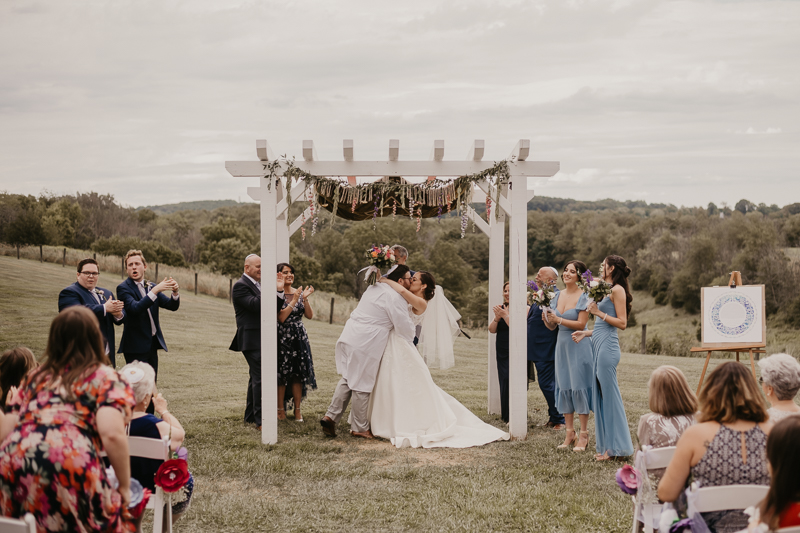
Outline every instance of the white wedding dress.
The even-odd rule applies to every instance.
[[[369,405],[369,418],[372,433],[376,436],[388,439],[397,447],[430,448],[439,447],[462,448],[482,445],[498,440],[509,440],[509,434],[484,422],[434,383],[429,370],[416,348],[392,330],[382,359]],[[416,324],[422,323],[423,315],[414,315],[409,305],[412,321]]]

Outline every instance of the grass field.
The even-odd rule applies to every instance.
[[[324,414],[337,380],[332,350],[342,326],[307,320],[319,388],[303,403],[304,425],[290,419],[279,424],[279,444],[263,446],[254,427],[242,423],[248,370],[243,355],[226,350],[235,331],[232,306],[222,299],[183,293],[178,313],[162,312],[161,324],[171,352],[160,355],[159,387],[169,401],[170,410],[186,428],[190,468],[197,480],[193,505],[175,530],[196,532],[386,530],[435,531],[466,530],[589,531],[626,531],[630,528],[631,502],[617,487],[613,475],[619,464],[593,462],[594,438],[587,453],[557,452],[564,433],[531,426],[526,441],[496,443],[468,450],[396,450],[386,441],[367,442],[342,435],[333,440],[324,438],[317,421]],[[40,356],[45,348],[49,323],[56,314],[58,291],[75,280],[74,268],[0,256],[0,351],[23,343]],[[487,422],[502,427],[499,417],[486,414],[486,339],[456,340],[456,366],[448,371],[431,371],[435,381]],[[648,411],[646,383],[651,370],[665,363],[682,367],[692,385],[698,383],[702,359],[624,354],[617,371],[633,436],[639,416]],[[546,405],[535,383],[528,394],[530,426],[546,422]],[[102,273],[98,286],[115,290],[121,275]]]

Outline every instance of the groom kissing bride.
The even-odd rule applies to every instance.
[[[371,439],[376,436],[388,439],[397,447],[450,447],[461,448],[481,445],[497,440],[509,440],[508,433],[485,423],[451,396],[436,386],[425,363],[413,343],[416,325],[421,323],[429,300],[434,297],[435,283],[432,274],[421,271],[412,276],[406,265],[398,265],[377,283],[368,287],[349,319],[336,345],[335,354],[337,371],[341,376],[326,414],[320,422],[325,436],[336,437],[336,428],[351,398],[353,402],[349,419],[353,436]]]

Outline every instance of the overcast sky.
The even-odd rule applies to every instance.
[[[520,138],[531,139],[531,160],[558,160],[563,170],[553,178],[532,180],[539,195],[585,199],[610,198],[692,205],[748,200],[781,205],[800,201],[800,1],[717,1],[581,0],[469,1],[405,0],[398,2],[336,0],[332,2],[201,0],[82,0],[78,2],[1,0],[0,11],[0,191],[31,194],[89,192],[111,193],[123,204],[134,206],[209,199],[247,199],[245,187],[255,185],[255,178],[232,178],[224,169],[225,160],[256,160],[255,139],[266,138],[276,153],[301,157],[302,139],[314,139],[320,159],[342,160],[342,139],[354,138],[356,160],[386,160],[389,138],[400,138],[400,159],[428,160],[434,139],[445,139],[445,159],[464,160],[473,138],[486,140],[486,159],[503,159]]]

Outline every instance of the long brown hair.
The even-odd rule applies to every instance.
[[[74,400],[72,387],[77,380],[95,369],[101,364],[110,365],[109,360],[104,351],[104,343],[96,316],[84,306],[73,306],[65,309],[58,314],[51,324],[44,362],[30,377],[27,383],[34,384],[47,380],[51,385],[58,379],[66,391],[67,399]]]
[[[800,456],[795,449],[800,441],[800,416],[789,416],[777,423],[771,430],[767,440],[766,455],[772,470],[770,487],[766,497],[761,503],[761,520],[768,525],[771,531],[778,529],[782,513],[790,503],[800,501]]]
[[[621,256],[615,255],[610,255],[605,258],[605,263],[610,267],[615,267],[611,275],[612,281],[612,285],[621,285],[625,291],[626,297],[626,313],[629,318],[631,311],[633,298],[629,288],[628,280],[627,279],[631,272],[631,269],[627,266],[626,262]]]
[[[648,383],[649,404],[650,410],[663,416],[670,417],[681,415],[694,415],[697,410],[697,398],[689,386],[685,376],[681,370],[674,366],[663,365],[653,371]]]
[[[740,420],[744,420],[759,423],[767,421],[768,416],[762,393],[750,371],[743,365],[737,362],[730,361],[720,365],[709,375],[699,395],[700,412],[697,418],[698,422],[714,421],[720,423],[730,423]]]
[[[564,282],[564,273],[570,264],[574,265],[578,277],[580,277],[586,272],[587,268],[586,264],[581,261],[577,260],[571,260],[564,265],[564,269],[562,271],[561,278]]]

